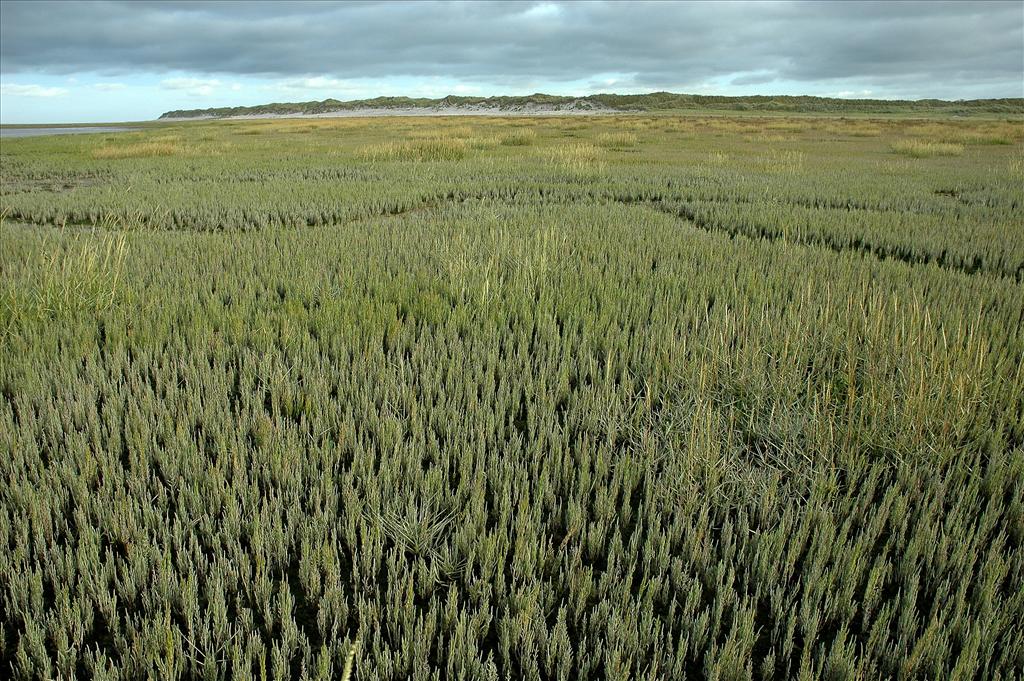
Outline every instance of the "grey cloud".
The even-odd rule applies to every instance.
[[[731,79],[730,83],[734,85],[761,85],[774,82],[779,78],[775,72],[759,72],[751,74],[740,75]]]
[[[1019,2],[618,3],[614,2],[538,3],[391,2],[286,2],[282,3],[86,2],[4,2],[0,34],[0,68],[4,73],[149,72],[179,71],[273,77],[324,75],[339,78],[398,76],[441,76],[506,85],[537,80],[558,81],[585,80],[609,72],[629,74],[638,87],[673,88],[737,74],[734,85],[757,85],[786,79],[814,83],[851,79],[894,88],[953,91],[982,84],[995,96],[1024,96],[1024,12]]]

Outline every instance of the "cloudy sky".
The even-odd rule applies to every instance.
[[[659,90],[705,94],[807,94],[844,97],[957,99],[1024,96],[1024,2],[697,2],[693,3],[541,2],[62,2],[0,1],[0,122],[144,121],[171,109],[394,95],[424,96],[550,93],[554,94],[631,93]]]

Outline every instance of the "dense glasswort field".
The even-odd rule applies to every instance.
[[[0,248],[0,672],[21,678],[470,679],[1019,678],[1024,664],[1024,125],[1020,121],[638,115],[621,117],[266,120],[173,124],[136,132],[3,141]]]

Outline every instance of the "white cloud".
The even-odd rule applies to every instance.
[[[859,98],[868,97],[873,94],[873,90],[861,90],[859,91],[845,90],[825,95],[840,98]]]
[[[189,95],[198,96],[208,96],[213,94],[216,88],[220,86],[221,82],[216,79],[204,79],[179,77],[162,80],[160,84],[165,89],[186,91]]]
[[[219,85],[221,81],[214,79],[205,79],[180,77],[176,78],[165,79],[161,81],[161,86],[167,89],[184,90],[202,87],[211,87]]]
[[[548,2],[544,2],[531,7],[523,13],[526,18],[533,19],[547,20],[561,15],[561,8],[556,4]]]
[[[94,88],[101,91],[117,91],[126,89],[126,85],[122,83],[112,82],[108,83],[104,82],[105,83],[98,83],[94,84]]]
[[[283,90],[293,91],[304,90],[350,90],[354,87],[351,82],[344,80],[320,76],[313,77],[283,80],[276,86]]]
[[[324,77],[313,77],[300,80],[301,87],[309,89],[324,89],[343,88],[348,85],[345,81]]]
[[[68,94],[68,90],[56,87],[46,87],[35,84],[4,84],[0,86],[0,94],[12,96],[35,97],[56,97]]]

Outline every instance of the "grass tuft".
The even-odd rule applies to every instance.
[[[591,173],[598,172],[604,169],[604,164],[602,160],[603,152],[601,148],[585,142],[574,142],[576,143],[563,144],[547,150],[547,157],[553,163],[569,171],[576,173]]]
[[[891,150],[895,153],[915,158],[924,158],[944,156],[958,156],[962,154],[965,146],[955,143],[926,141],[908,139],[897,141],[891,145]]]
[[[537,139],[537,133],[532,129],[520,129],[505,134],[500,137],[500,143],[505,146],[528,146],[534,144]]]
[[[598,145],[605,148],[618,149],[632,147],[638,144],[638,138],[635,134],[628,132],[619,131],[615,132],[608,132],[599,134],[596,139]]]
[[[457,161],[465,157],[468,145],[465,140],[442,137],[399,142],[386,142],[361,148],[356,155],[363,160],[376,162],[387,161]]]
[[[147,141],[137,143],[110,145],[105,145],[95,149],[91,152],[92,158],[107,160],[114,159],[147,158],[182,155],[186,148],[181,144],[164,141]]]

